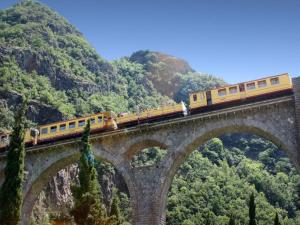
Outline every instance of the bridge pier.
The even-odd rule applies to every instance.
[[[166,225],[166,220],[164,196],[162,196],[162,187],[165,180],[160,176],[161,170],[155,165],[153,166],[148,166],[136,168],[132,168],[132,174],[133,180],[135,184],[135,196],[131,199],[132,205],[133,225]]]

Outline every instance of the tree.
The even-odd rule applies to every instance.
[[[250,197],[249,206],[249,225],[256,225],[256,214],[255,209],[256,211],[255,198],[253,192]]]
[[[21,210],[23,200],[23,196],[22,189],[24,178],[24,169],[25,147],[24,141],[25,131],[25,116],[27,109],[27,99],[22,98],[22,102],[23,101],[22,105],[19,109],[15,115],[15,122],[12,134],[10,143],[8,147],[7,162],[5,169],[5,180],[0,190],[0,217],[1,225],[15,225],[19,224],[20,220]]]
[[[79,186],[72,186],[71,190],[74,198],[74,206],[70,213],[74,218],[76,224],[81,225],[102,225],[111,224],[108,219],[106,209],[103,203],[102,194],[100,186],[98,182],[98,174],[95,167],[94,158],[89,142],[90,128],[90,121],[88,121],[81,139],[81,155],[79,163]]]
[[[278,213],[276,213],[274,220],[274,225],[280,225]]]
[[[219,161],[224,159],[225,158],[225,154],[224,147],[222,141],[218,138],[214,138],[212,139],[206,143],[204,148],[202,152],[203,156],[208,158],[211,161],[216,164],[219,164]]]
[[[111,218],[115,221],[116,225],[118,225],[122,223],[123,222],[123,218],[120,210],[120,200],[118,194],[116,190],[114,190],[114,194],[111,207],[110,214]]]
[[[230,218],[228,225],[235,225],[235,220],[233,215],[231,215]]]

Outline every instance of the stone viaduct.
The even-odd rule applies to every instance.
[[[293,78],[294,90],[294,95],[277,98],[234,107],[156,123],[91,136],[91,144],[96,157],[106,161],[112,163],[123,176],[129,190],[133,214],[133,225],[162,225],[166,223],[166,207],[167,195],[176,171],[189,155],[194,150],[210,139],[230,132],[246,132],[261,136],[271,141],[285,151],[288,156],[300,172],[299,128],[300,124],[300,78]],[[50,179],[60,170],[79,160],[78,138],[65,141],[61,141],[51,145],[38,146],[27,149],[26,162],[26,181],[24,187],[24,200],[21,225],[28,225],[31,212],[37,197]],[[130,163],[133,156],[144,148],[158,146],[167,150],[165,157],[158,163],[154,165],[141,167],[132,167]],[[0,185],[4,178],[5,155],[1,155],[0,160]]]

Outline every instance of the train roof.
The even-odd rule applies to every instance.
[[[234,86],[236,86],[240,84],[248,83],[262,80],[276,77],[287,75],[289,76],[289,74],[287,73],[284,73],[280,74],[271,76],[263,77],[258,79],[242,82],[234,84],[229,84],[221,86],[217,88],[210,89],[202,91],[195,91],[190,93],[190,94],[194,94],[195,93],[209,91],[213,90],[217,90],[223,88]]]

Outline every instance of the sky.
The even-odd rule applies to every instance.
[[[300,76],[300,0],[150,0],[39,0],[63,16],[81,31],[86,38],[102,57],[108,60],[112,60],[131,55],[135,51],[146,49],[166,53],[186,60],[194,70],[215,75],[222,78],[229,83],[235,83],[287,72],[292,76]],[[0,10],[15,4],[18,0],[0,0]]]

